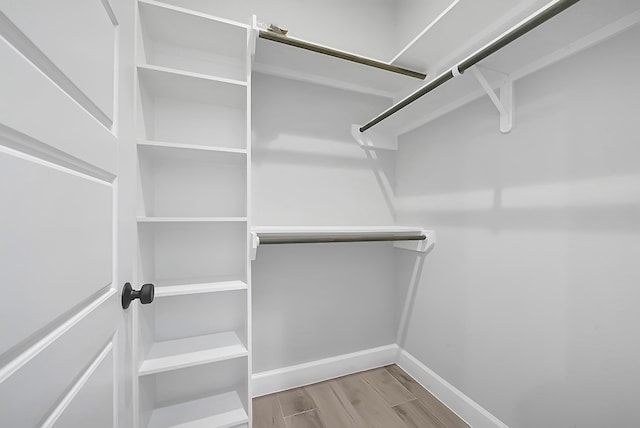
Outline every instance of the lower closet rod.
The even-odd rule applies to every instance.
[[[283,236],[271,236],[259,237],[260,245],[269,244],[291,244],[314,243],[327,243],[350,242],[363,242],[386,241],[405,241],[426,240],[426,235],[392,235],[370,234],[363,234],[359,235],[321,235],[323,236],[313,235]]]

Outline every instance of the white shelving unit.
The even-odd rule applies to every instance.
[[[252,35],[249,26],[150,0],[138,0],[139,19],[137,69],[139,93],[138,116],[138,201],[139,283],[155,283],[156,295],[153,304],[136,308],[138,378],[136,394],[138,427],[249,427],[251,414],[250,384],[251,366],[249,240],[250,90],[251,74],[249,45]]]

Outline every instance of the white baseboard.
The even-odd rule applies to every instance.
[[[252,382],[253,396],[255,397],[310,384],[366,370],[391,364],[396,362],[399,349],[397,345],[393,344],[352,353],[273,370],[257,373],[252,376]]]
[[[473,428],[507,428],[509,427],[481,406],[438,375],[403,349],[399,349],[398,356],[396,364],[406,372]]]

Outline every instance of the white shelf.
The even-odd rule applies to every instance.
[[[175,405],[159,408],[153,411],[148,427],[151,428],[165,428],[178,426],[181,428],[202,428],[206,427],[229,428],[248,422],[248,416],[236,391],[221,394],[201,399]]]
[[[191,144],[185,144],[145,140],[137,143],[139,150],[149,150],[150,153],[159,153],[157,154],[167,153],[167,155],[174,156],[177,152],[182,151],[189,152],[194,150],[199,158],[204,155],[200,151],[208,152],[230,154],[246,155],[248,150],[244,149],[212,146],[207,146]]]
[[[409,45],[402,50],[392,63],[401,66],[423,67],[432,73],[431,78],[445,68],[449,68],[476,49],[478,49],[516,23],[547,4],[551,0],[523,0],[516,2],[505,2],[501,0],[485,0],[481,2],[473,0],[459,0],[455,5],[428,25]]]
[[[154,97],[170,98],[200,103],[241,108],[246,108],[246,83],[230,79],[210,77],[203,78],[200,74],[182,72],[177,70],[164,67],[157,67],[137,65],[138,73],[141,83],[149,92]]]
[[[394,97],[396,93],[402,89],[416,87],[423,83],[423,80],[342,59],[264,39],[258,38],[253,70],[258,72],[345,89],[388,97]],[[288,39],[299,40],[303,43],[319,45],[292,37]],[[349,55],[356,55],[352,53],[344,52]]]
[[[154,343],[139,370],[139,377],[167,371],[248,356],[248,351],[234,332],[220,333],[200,336],[166,341]]]
[[[421,227],[401,226],[257,226],[252,228],[252,232],[260,236],[282,236],[303,234],[310,235],[347,235],[369,233],[413,234],[422,232],[425,229]]]
[[[246,79],[245,56],[249,26],[191,10],[150,0],[138,0],[142,33],[140,54],[144,56],[139,62],[191,71],[198,73],[222,76],[242,80]]]
[[[140,223],[217,223],[240,222],[246,222],[248,217],[137,217],[137,222]]]
[[[245,282],[237,280],[233,280],[231,281],[218,281],[214,282],[192,283],[169,285],[163,285],[156,282],[155,293],[155,297],[158,298],[176,296],[198,294],[222,292],[228,291],[245,290],[247,289],[247,285]]]

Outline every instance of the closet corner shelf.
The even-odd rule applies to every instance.
[[[288,36],[282,36],[266,31],[260,31],[255,53],[254,70],[263,73],[345,89],[388,97],[395,97],[399,91],[418,86],[427,75],[420,72],[413,71],[384,62]]]
[[[220,281],[196,283],[189,283],[170,285],[163,285],[156,282],[155,293],[155,297],[158,298],[167,297],[188,295],[220,292],[242,290],[246,290],[248,287],[245,282],[238,280],[231,281]]]
[[[248,416],[237,393],[233,391],[196,400],[169,406],[158,408],[153,411],[148,426],[150,428],[165,428],[177,426],[184,428],[200,428],[205,426],[216,427],[235,427],[249,422]]]
[[[147,356],[141,365],[139,371],[139,376],[144,376],[189,367],[248,356],[248,352],[234,331],[165,341],[154,343]]]
[[[218,223],[241,222],[246,222],[248,217],[150,217],[140,216],[136,218],[138,223]]]

